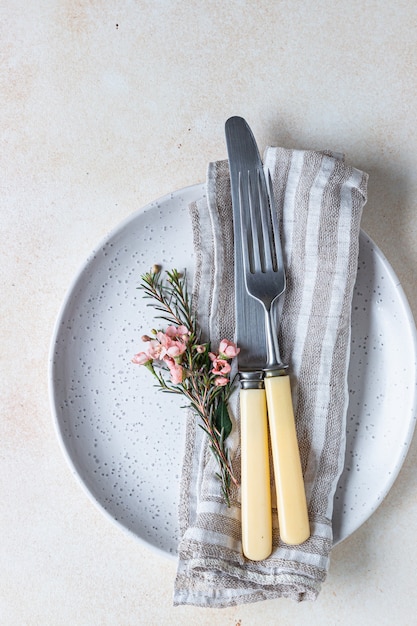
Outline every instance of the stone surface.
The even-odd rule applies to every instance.
[[[417,605],[414,586],[417,552],[415,538],[417,449],[414,441],[400,475],[379,510],[352,536],[334,549],[329,575],[316,604],[296,605],[284,600],[217,611],[171,606],[176,564],[155,554],[113,525],[91,503],[72,476],[56,438],[48,399],[47,372],[49,344],[59,308],[74,274],[100,240],[130,213],[163,194],[204,180],[208,161],[226,157],[223,124],[231,114],[247,118],[262,148],[268,144],[345,151],[348,161],[370,174],[369,197],[362,225],[389,259],[416,313],[417,216],[416,212],[417,102],[417,4],[403,1],[389,4],[320,0],[316,2],[286,1],[181,2],[175,1],[108,3],[101,0],[41,0],[35,3],[5,0],[0,5],[0,111],[1,323],[0,522],[0,622],[8,626],[211,624],[250,625],[257,624],[366,625],[414,624]]]

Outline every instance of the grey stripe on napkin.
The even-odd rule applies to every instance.
[[[366,200],[368,175],[345,164],[342,155],[323,152],[268,148],[265,154],[264,167],[271,172],[280,224],[288,287],[279,302],[278,331],[282,359],[289,364],[296,421],[311,527],[311,537],[300,546],[288,546],[280,542],[276,508],[273,512],[273,553],[263,562],[248,561],[242,556],[240,534],[240,495],[238,489],[233,490],[230,509],[223,502],[219,483],[215,477],[216,465],[193,415],[188,416],[185,454],[181,487],[179,560],[174,592],[174,604],[221,607],[279,597],[288,597],[298,601],[315,599],[326,576],[332,544],[332,517],[334,492],[342,470],[345,451],[345,426],[348,398],[347,377],[350,342],[351,303],[357,268],[361,214]],[[229,174],[227,160],[208,165],[207,197],[190,206],[196,261],[194,284],[194,303],[203,333],[215,346],[223,337],[234,340],[233,229]],[[240,475],[238,391],[230,399],[234,426],[229,442],[236,475]]]

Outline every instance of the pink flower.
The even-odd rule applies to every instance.
[[[207,347],[203,344],[199,344],[201,345],[196,345],[195,348],[197,352],[197,353],[201,354],[205,352],[206,348]]]
[[[162,360],[166,354],[166,350],[165,346],[161,344],[162,343],[158,340],[152,340],[150,343],[148,350],[148,353],[153,359]]]
[[[165,333],[161,332],[156,332],[156,339],[149,341],[148,353],[152,359],[163,360],[167,356],[174,358],[178,358],[186,351],[187,347],[186,343],[181,340],[175,340]]]
[[[215,358],[213,361],[212,370],[213,374],[218,375],[223,375],[227,374],[231,371],[231,367],[230,365],[226,360],[218,358]]]
[[[182,382],[184,377],[184,372],[182,366],[178,364],[171,357],[167,356],[164,359],[164,360],[168,367],[170,371],[171,380],[173,384],[178,384]]]
[[[160,351],[161,353],[160,359],[166,355],[168,355],[175,358],[180,356],[187,350],[187,345],[185,341],[181,338],[177,339],[178,336],[176,327],[172,326],[167,329],[175,329],[175,332],[171,330],[169,334],[161,332],[157,332],[157,339],[162,347]],[[181,327],[178,328],[182,329]]]
[[[167,353],[170,356],[175,358],[180,356],[185,352],[186,348],[186,346],[180,342],[173,342],[173,344],[168,348]]]
[[[220,343],[219,348],[219,352],[221,357],[225,359],[230,359],[236,357],[240,350],[234,343],[224,338]]]
[[[229,380],[228,378],[220,376],[217,376],[214,382],[215,386],[224,386],[228,384]]]
[[[132,362],[135,364],[143,365],[151,361],[152,361],[152,357],[148,354],[144,352],[141,352],[137,354],[132,358]]]
[[[188,341],[190,333],[189,332],[187,328],[183,325],[177,327],[173,325],[171,325],[166,328],[165,334],[169,337],[173,339],[180,339],[185,342]]]

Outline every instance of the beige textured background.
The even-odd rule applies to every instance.
[[[248,118],[262,149],[267,143],[344,151],[352,163],[370,173],[369,198],[362,225],[382,249],[396,270],[415,313],[417,309],[416,271],[417,263],[417,5],[414,1],[268,0],[246,1],[104,0],[0,0],[0,175],[1,257],[0,590],[0,623],[5,626],[240,625],[412,625],[416,623],[417,515],[417,448],[414,442],[398,479],[384,503],[365,525],[334,551],[329,576],[317,603],[297,605],[283,599],[221,611],[171,606],[175,565],[152,553],[116,528],[93,506],[72,478],[54,434],[47,392],[48,347],[57,312],[72,277],[98,241],[131,212],[163,194],[204,179],[207,161],[226,157],[223,127],[228,116],[238,114]]]

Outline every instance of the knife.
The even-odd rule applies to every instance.
[[[226,142],[228,147],[233,209],[235,244],[235,282],[237,341],[241,348],[239,366],[241,390],[242,506],[242,543],[256,543],[256,534],[258,527],[266,528],[266,510],[259,506],[255,514],[252,509],[255,505],[256,489],[262,494],[267,478],[265,467],[265,446],[268,450],[268,442],[261,447],[258,442],[265,434],[265,411],[267,406],[277,497],[278,514],[281,539],[287,544],[296,545],[305,541],[310,535],[308,515],[295,426],[289,378],[284,365],[269,371],[267,367],[267,349],[265,335],[261,344],[259,328],[264,329],[264,314],[258,309],[250,309],[241,292],[244,284],[244,271],[241,244],[242,234],[240,228],[241,214],[249,209],[241,201],[239,189],[247,187],[249,177],[256,173],[263,176],[263,167],[254,137],[245,120],[239,117],[232,117],[226,123]],[[263,376],[265,372],[266,398],[263,383]],[[269,189],[264,180],[263,190]],[[262,502],[266,507],[266,500],[262,495]],[[254,341],[259,342],[256,349]]]
[[[248,294],[245,286],[241,239],[239,185],[248,172],[261,165],[257,148],[251,133],[243,119],[234,117],[226,122],[225,131],[230,173],[233,214],[234,244],[235,315],[236,333],[236,341],[240,349],[237,359],[240,381],[241,466],[241,505],[242,549],[245,556],[254,561],[264,560],[272,553],[272,519],[269,450],[266,398],[263,367],[266,360],[265,346],[266,342],[263,311],[261,305]]]

